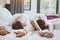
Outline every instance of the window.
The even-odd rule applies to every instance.
[[[59,1],[59,8],[58,11],[59,9],[58,13],[60,14],[60,0]]]
[[[24,10],[31,10],[31,0],[24,0]]]
[[[41,13],[46,12],[49,10],[49,0],[40,0],[40,11]]]
[[[48,0],[41,0],[40,3],[40,9],[41,11],[39,12],[43,13],[41,12],[45,13],[49,13],[49,12],[57,14],[56,13],[56,0],[50,0],[52,1]]]
[[[56,2],[57,4],[56,0],[40,0],[40,5],[39,3],[40,7],[40,13],[55,13],[56,15]],[[37,2],[37,6],[39,1],[39,0]],[[37,9],[39,9],[38,7]],[[37,11],[37,13],[38,13],[38,12]]]
[[[56,0],[52,0],[52,8],[51,6],[52,10],[52,13],[56,14],[56,6],[57,8],[56,4],[57,4]]]

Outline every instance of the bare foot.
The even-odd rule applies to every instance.
[[[53,33],[49,33],[47,36],[47,38],[53,38],[54,34]]]

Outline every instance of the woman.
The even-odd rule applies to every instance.
[[[44,37],[52,38],[54,36],[52,32],[50,32],[51,31],[50,28],[50,26],[46,24],[44,20],[40,17],[38,17],[37,20],[31,20],[31,23],[35,30],[38,30],[40,35]],[[49,30],[49,32],[42,32],[42,30],[44,30],[47,29]]]
[[[15,18],[12,24],[12,29],[19,30],[21,31],[14,32],[16,35],[16,37],[20,37],[25,36],[25,34],[28,32],[23,28],[27,25],[26,24],[21,18],[21,16],[20,18],[19,16]],[[21,29],[23,30],[20,30]]]
[[[15,29],[23,29],[24,26],[26,26],[26,24],[22,22],[21,17],[17,17],[14,21],[12,25],[12,28]]]

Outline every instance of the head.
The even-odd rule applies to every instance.
[[[38,16],[37,20],[42,19],[40,18],[42,17]]]
[[[15,18],[14,23],[16,23],[16,22],[21,20],[21,17],[17,16],[19,17]]]

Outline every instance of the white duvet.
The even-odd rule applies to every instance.
[[[17,38],[13,32],[16,30],[11,30],[10,28],[7,28],[7,25],[9,24],[10,20],[12,18],[12,15],[10,15],[11,13],[8,10],[6,11],[6,9],[5,8],[0,8],[0,25],[4,25],[7,28],[8,31],[10,31],[11,33],[5,36],[0,36],[0,40],[60,40],[60,36],[59,35],[60,35],[60,30],[54,30],[54,37],[53,38],[46,38],[46,37],[42,37],[38,35],[38,33],[37,32],[30,32],[30,30],[27,35],[24,36],[22,37]],[[28,25],[29,28],[31,27]],[[4,14],[2,15],[2,14]],[[2,18],[4,18],[2,19]],[[4,10],[4,11],[3,11]],[[7,14],[7,15],[6,15]],[[10,15],[10,16],[9,15]],[[3,16],[3,17],[2,16]],[[2,18],[1,18],[2,17]],[[28,19],[28,18],[27,18]],[[27,21],[28,21],[28,20]],[[27,28],[26,28],[27,29]],[[17,30],[18,31],[18,30]]]
[[[37,32],[28,32],[28,34],[22,37],[16,37],[14,33],[12,32],[9,34],[5,36],[0,36],[0,40],[60,40],[60,35],[59,37],[60,33],[60,30],[54,30],[54,37],[52,38],[41,37]]]

